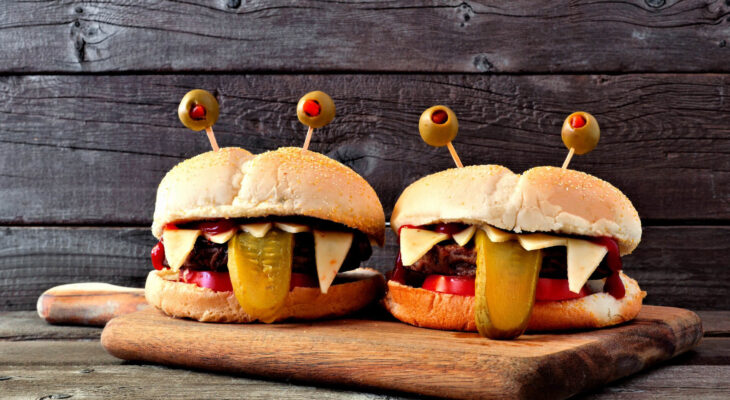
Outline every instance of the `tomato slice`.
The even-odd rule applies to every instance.
[[[310,275],[299,273],[292,272],[290,286],[290,290],[296,287],[316,288],[319,287],[319,283],[317,279]]]
[[[190,270],[180,270],[180,278],[182,282],[195,284],[200,287],[208,288],[220,292],[233,292],[229,272],[200,271]],[[309,275],[301,273],[292,273],[290,290],[296,287],[307,287],[309,288],[318,287],[318,281],[313,277]]]
[[[180,271],[180,279],[184,282],[194,284],[200,287],[208,288],[218,292],[232,292],[233,290],[228,272],[198,271],[185,269]]]
[[[538,278],[538,281],[536,291],[536,301],[556,301],[580,298],[590,294],[584,286],[579,293],[575,293],[569,290],[569,284],[567,279]]]
[[[475,292],[475,279],[471,277],[436,275],[428,275],[422,284],[422,288],[425,289],[437,292],[466,296],[474,296]]]

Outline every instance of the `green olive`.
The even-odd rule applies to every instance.
[[[422,138],[427,144],[436,147],[442,147],[446,145],[454,139],[458,132],[458,121],[454,112],[448,107],[441,105],[436,105],[425,110],[421,115],[419,122],[419,131]]]
[[[219,116],[219,104],[213,95],[206,90],[196,89],[188,92],[182,99],[178,108],[178,116],[183,125],[194,131],[200,131],[205,129],[214,125]]]
[[[297,105],[297,115],[300,122],[305,125],[314,128],[320,128],[330,123],[335,118],[335,106],[331,97],[322,91],[312,91],[303,96],[299,101]]]
[[[591,151],[597,146],[600,136],[600,128],[598,123],[592,115],[585,112],[579,111],[573,113],[566,118],[563,125],[561,135],[563,142],[568,149],[574,148],[576,154],[580,155],[585,154]]]

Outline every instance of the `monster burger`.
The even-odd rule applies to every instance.
[[[145,290],[147,301],[171,316],[218,322],[270,322],[288,319],[314,319],[344,315],[364,307],[380,296],[384,282],[382,276],[375,271],[357,268],[371,255],[371,242],[382,246],[384,239],[384,213],[376,193],[364,179],[349,168],[321,154],[297,148],[283,148],[254,156],[241,148],[223,148],[218,151],[207,152],[182,162],[167,173],[158,188],[152,233],[160,240],[151,253],[154,270],[149,273]]]
[[[586,154],[596,147],[600,137],[600,126],[591,114],[578,110],[564,120],[561,136],[569,152],[561,168],[537,167],[518,175],[500,165],[485,165],[446,170],[420,179],[405,189],[394,207],[390,225],[399,236],[400,252],[390,279],[384,304],[396,318],[414,325],[438,329],[478,331],[483,336],[495,339],[516,338],[526,330],[548,330],[604,327],[633,319],[639,313],[644,295],[635,281],[623,274],[621,256],[631,253],[641,240],[641,225],[638,213],[625,195],[609,183],[590,175],[566,168],[574,154]],[[451,143],[458,131],[458,119],[450,108],[439,104],[423,111],[419,123],[419,132],[426,143],[435,147],[447,146],[458,168],[462,165]]]
[[[551,167],[537,167],[518,175],[503,166],[481,165],[443,171],[420,179],[405,189],[395,205],[391,221],[391,228],[400,236],[400,255],[389,281],[385,304],[396,318],[416,326],[452,330],[479,331],[491,338],[507,338],[517,336],[526,328],[532,330],[551,330],[604,327],[633,319],[639,312],[644,294],[634,280],[622,273],[621,256],[631,253],[641,240],[641,224],[637,212],[627,197],[608,182],[578,171]]]

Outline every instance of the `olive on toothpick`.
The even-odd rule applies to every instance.
[[[598,123],[592,115],[586,112],[580,111],[571,114],[566,118],[563,124],[561,134],[562,140],[569,152],[561,168],[566,169],[574,154],[583,155],[593,150],[597,145],[600,138],[600,128]]]
[[[436,147],[440,147],[447,146],[452,157],[457,167],[462,168],[463,166],[452,144],[458,132],[458,120],[454,112],[448,107],[441,105],[436,105],[425,110],[421,115],[419,122],[419,131],[422,138],[427,144]]]
[[[311,139],[313,129],[322,127],[328,124],[334,119],[335,113],[335,106],[331,97],[322,91],[313,91],[304,95],[299,101],[297,105],[297,115],[300,122],[309,127],[303,148],[307,150]]]
[[[214,151],[218,151],[219,148],[212,129],[219,116],[219,104],[213,95],[207,91],[200,89],[194,89],[185,94],[180,103],[178,109],[178,116],[183,125],[194,131],[206,130],[208,138]]]

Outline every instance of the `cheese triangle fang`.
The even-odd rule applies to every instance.
[[[463,247],[471,240],[474,235],[476,231],[476,227],[477,226],[473,225],[460,232],[453,234],[452,237],[457,244]]]
[[[256,238],[263,238],[268,232],[272,227],[273,224],[270,222],[263,222],[261,223],[255,223],[245,224],[240,226],[241,230],[245,232],[250,234]]]
[[[199,230],[194,230],[177,229],[173,230],[165,230],[162,236],[166,259],[171,270],[178,271],[179,269],[186,260],[189,254],[192,250],[198,237],[202,232]]]
[[[315,257],[321,293],[326,294],[331,284],[335,278],[348,253],[353,241],[354,234],[351,232],[323,231],[315,230],[313,233],[315,245]]]
[[[588,279],[593,273],[607,253],[606,247],[598,245],[586,240],[576,239],[567,239],[567,267],[569,286],[570,292],[578,293],[585,284]]]
[[[409,266],[413,264],[426,254],[433,246],[440,242],[449,238],[448,234],[435,232],[422,229],[415,229],[403,228],[400,233],[400,244],[401,258],[403,266]]]

